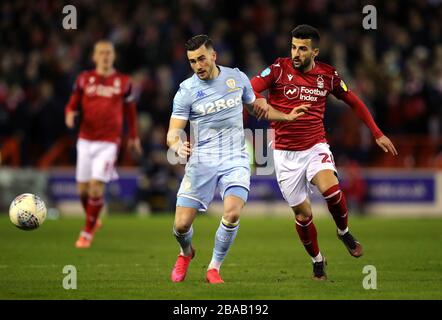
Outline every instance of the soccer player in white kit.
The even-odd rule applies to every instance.
[[[100,227],[99,214],[104,203],[103,196],[106,183],[118,177],[115,168],[122,132],[124,115],[127,119],[129,135],[128,145],[138,156],[142,153],[140,141],[137,134],[136,121],[136,107],[131,94],[131,83],[128,75],[120,73],[114,69],[115,51],[112,43],[103,39],[94,45],[93,59],[96,69],[83,72],[77,77],[71,97],[65,108],[65,121],[68,128],[74,128],[76,116],[81,113],[80,129],[77,144],[76,182],[81,201],[86,214],[86,223],[75,244],[77,248],[90,248],[96,230]]]

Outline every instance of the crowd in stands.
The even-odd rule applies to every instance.
[[[368,106],[380,128],[396,143],[400,156],[394,159],[385,157],[374,143],[369,131],[353,113],[351,109],[335,99],[330,99],[325,120],[326,130],[338,165],[351,158],[364,166],[429,167],[442,166],[442,44],[441,40],[442,0],[399,1],[319,0],[304,1],[296,0],[216,1],[212,0],[140,1],[114,1],[83,0],[75,1],[78,21],[76,30],[65,30],[62,26],[64,2],[47,0],[5,0],[0,2],[0,145],[2,165],[41,167],[75,164],[75,133],[64,126],[64,109],[76,77],[82,70],[92,68],[91,53],[94,42],[105,37],[114,42],[118,54],[116,65],[118,69],[131,75],[138,108],[140,132],[146,159],[131,159],[123,154],[120,159],[121,165],[142,165],[148,171],[164,160],[157,153],[166,149],[164,137],[171,111],[173,97],[180,83],[191,74],[183,43],[194,34],[208,33],[214,42],[219,64],[238,67],[250,77],[258,74],[278,57],[289,55],[290,31],[298,24],[307,23],[317,27],[321,32],[320,60],[336,67],[349,87],[357,93]],[[377,8],[377,30],[365,30],[362,26],[362,8],[368,2]],[[265,123],[246,118],[247,127],[265,127]]]

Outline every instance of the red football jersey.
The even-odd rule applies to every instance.
[[[106,77],[97,74],[95,70],[90,70],[82,73],[77,77],[71,97],[66,107],[66,111],[76,111],[80,106],[82,111],[82,116],[80,127],[79,137],[82,138],[95,141],[107,141],[119,143],[122,132],[124,115],[127,114],[129,129],[129,134],[132,139],[136,136],[135,104],[131,91],[131,84],[129,76],[116,71]]]
[[[267,99],[269,104],[281,112],[288,113],[294,108],[302,104],[311,104],[306,114],[302,116],[293,122],[272,121],[271,126],[275,131],[274,149],[298,151],[309,149],[314,145],[321,142],[326,142],[326,136],[324,128],[323,121],[325,110],[326,98],[331,93],[341,99],[349,90],[346,85],[332,66],[320,62],[316,62],[312,70],[304,73],[295,69],[292,64],[291,58],[278,58],[271,66],[266,69],[258,76],[254,77],[251,81],[254,91],[258,93],[268,89],[268,95]]]

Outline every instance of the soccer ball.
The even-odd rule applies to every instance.
[[[17,227],[23,230],[33,230],[38,228],[44,222],[46,218],[47,210],[44,202],[37,196],[33,194],[28,193],[24,193],[16,197],[12,202],[10,206],[9,213],[10,219],[13,224]]]

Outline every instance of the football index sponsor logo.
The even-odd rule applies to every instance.
[[[299,87],[294,85],[286,85],[284,88],[284,95],[289,99],[295,99],[299,97],[300,100],[307,101],[317,102],[318,101],[318,97],[325,97],[327,94],[327,90],[322,90],[318,88],[310,88],[303,86]]]
[[[300,91],[298,86],[294,85],[286,85],[284,88],[284,95],[289,99],[294,99],[298,97]]]

